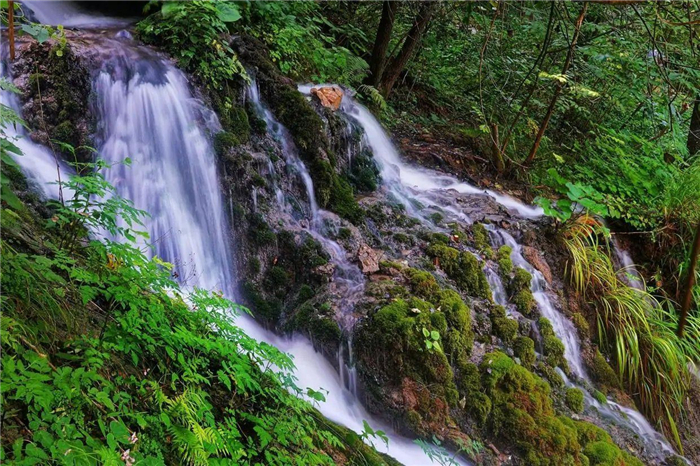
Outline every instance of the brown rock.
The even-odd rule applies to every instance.
[[[362,244],[359,248],[357,254],[357,258],[360,263],[362,272],[366,274],[375,272],[379,271],[380,253],[372,248],[365,244]]]
[[[334,110],[338,110],[342,101],[343,96],[343,92],[341,88],[337,86],[328,86],[330,87],[312,88],[310,92],[312,96],[315,96],[323,106]]]
[[[523,246],[522,250],[523,252],[523,257],[536,269],[541,272],[548,284],[552,284],[552,274],[551,269],[538,250],[532,247],[528,246]]]

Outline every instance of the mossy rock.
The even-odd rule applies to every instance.
[[[565,382],[561,375],[554,368],[548,364],[541,361],[536,364],[536,371],[547,379],[551,386],[561,389],[565,386]]]
[[[566,371],[568,369],[568,365],[564,356],[565,350],[564,344],[562,343],[560,339],[553,335],[548,335],[543,338],[543,352],[549,365],[560,367]]]
[[[482,253],[486,258],[490,259],[494,257],[493,251],[489,239],[488,232],[482,223],[476,223],[471,226],[472,235],[474,243],[474,247]]]
[[[606,388],[620,388],[621,384],[618,375],[608,363],[603,355],[597,349],[591,367],[591,374],[594,380]]]
[[[576,327],[581,338],[586,339],[590,338],[590,327],[588,322],[586,318],[582,314],[577,312],[578,313],[573,313],[572,317],[572,321]]]
[[[223,131],[216,134],[214,138],[213,145],[214,149],[216,153],[219,157],[223,157],[230,149],[240,144],[239,140],[237,138],[233,133],[227,131]]]
[[[515,294],[511,300],[516,307],[519,312],[526,316],[530,316],[536,304],[534,297],[532,293],[529,289],[522,289]]]
[[[588,459],[590,466],[643,466],[642,462],[628,453],[623,451],[618,447],[612,443],[600,441],[590,443],[585,447],[583,452]]]
[[[519,358],[523,366],[531,370],[536,360],[536,356],[534,342],[530,337],[518,336],[513,343],[513,349],[515,356]]]
[[[528,271],[520,267],[516,269],[514,276],[509,284],[509,288],[510,292],[514,295],[523,290],[530,290],[532,275]]]
[[[506,316],[505,308],[501,306],[494,306],[491,310],[490,318],[491,318],[493,334],[500,338],[504,343],[511,343],[518,333],[519,325],[517,321]]]
[[[439,265],[445,272],[455,283],[460,290],[464,291],[467,295],[487,299],[491,299],[491,291],[479,260],[472,254],[465,251],[461,251],[443,244],[431,244],[426,251],[429,255],[438,259]]]
[[[565,396],[565,403],[570,409],[576,413],[582,413],[584,408],[584,394],[580,389],[571,387],[567,389]]]
[[[499,268],[499,273],[503,279],[507,279],[510,275],[513,269],[513,263],[511,258],[512,248],[506,245],[500,247],[497,253],[497,261]]]
[[[501,351],[485,354],[480,367],[486,392],[492,402],[492,410],[489,419],[490,430],[497,436],[505,439],[519,451],[525,464],[532,465],[550,466],[565,464],[581,464],[582,460],[576,429],[568,422],[564,422],[555,415],[551,399],[551,389],[546,382],[515,362]]]
[[[342,340],[342,332],[337,322],[334,320],[330,306],[319,305],[317,306],[308,302],[301,305],[292,318],[285,324],[285,330],[291,332],[297,331],[307,334],[313,342],[320,345],[324,348],[333,350],[338,348]]]

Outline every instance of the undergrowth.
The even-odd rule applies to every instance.
[[[608,245],[603,241],[607,233],[600,223],[588,217],[582,217],[565,228],[564,237],[570,256],[568,272],[575,289],[592,302],[597,312],[598,332],[598,343],[612,358],[621,380],[630,393],[634,394],[640,406],[649,419],[659,419],[665,431],[670,434],[680,449],[680,438],[677,426],[679,418],[684,417],[684,405],[690,381],[688,364],[700,362],[700,317],[690,313],[685,337],[681,338],[676,335],[678,316],[674,304],[668,300],[659,300],[652,293],[629,286],[625,279],[624,271],[617,271],[610,257]]]

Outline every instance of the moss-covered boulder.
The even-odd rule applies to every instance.
[[[466,251],[460,251],[454,248],[441,243],[433,243],[428,247],[427,252],[430,256],[436,258],[439,266],[456,284],[459,289],[467,294],[467,295],[487,299],[491,299],[491,291],[479,260],[472,254]]]
[[[489,238],[488,232],[483,224],[479,223],[475,223],[471,226],[472,240],[473,238],[474,247],[482,253],[486,258],[490,259],[494,256],[492,247],[490,243]]]
[[[232,45],[243,62],[255,69],[255,75],[262,95],[279,122],[286,127],[293,139],[301,158],[304,162],[314,183],[315,196],[320,207],[332,210],[350,221],[357,222],[362,218],[363,214],[355,199],[352,187],[348,181],[340,176],[336,167],[336,160],[325,132],[323,121],[311,104],[297,89],[294,83],[284,76],[270,59],[266,47],[260,42],[248,36],[234,38]]]
[[[538,324],[542,340],[543,353],[547,361],[547,363],[553,367],[561,367],[564,371],[568,372],[568,364],[564,356],[565,348],[562,342],[555,334],[551,323],[546,317],[542,317],[538,320]]]
[[[522,268],[518,268],[515,273],[508,287],[511,296],[511,300],[518,310],[520,312],[524,315],[529,316],[536,304],[530,288],[531,284],[532,276],[529,272]]]
[[[526,464],[538,466],[570,464],[575,465],[582,463],[581,449],[575,428],[568,425],[556,416],[552,404],[550,386],[542,379],[516,363],[501,351],[486,354],[480,366],[484,387],[492,402],[492,410],[489,420],[490,428],[496,436],[506,439],[519,450]]]
[[[583,412],[584,404],[584,394],[579,388],[571,388],[567,389],[565,396],[565,402],[568,407],[575,413],[579,413]]]

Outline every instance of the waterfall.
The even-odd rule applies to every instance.
[[[114,165],[104,173],[119,195],[132,200],[136,208],[148,211],[152,216],[144,221],[153,247],[151,253],[174,263],[183,287],[200,286],[223,291],[226,296],[236,300],[235,273],[230,245],[228,220],[224,214],[226,208],[219,183],[215,158],[206,129],[214,129],[218,124],[208,110],[192,96],[183,73],[149,49],[132,43],[126,34],[118,34],[119,40],[107,38],[99,44],[110,49],[101,55],[110,57],[96,73],[93,83],[95,97],[94,110],[98,117],[97,134],[98,155]],[[336,370],[304,337],[286,339],[267,331],[251,318],[244,315],[237,317],[237,324],[250,336],[273,345],[292,356],[296,364],[295,375],[299,387],[323,388],[327,399],[316,407],[324,416],[359,433],[364,429],[364,421],[388,434],[388,446],[375,440],[375,447],[405,464],[432,464],[431,460],[420,447],[368,413],[356,397],[347,389]],[[55,198],[58,194],[51,183],[57,178],[56,161],[51,151],[30,141],[23,132],[18,131],[19,145],[25,152],[25,157],[17,157],[27,177],[43,189],[47,196]],[[20,113],[19,101],[3,92],[3,101]],[[320,225],[324,212],[316,207],[311,208]],[[62,178],[70,171],[60,162]],[[337,261],[347,260],[336,248]],[[122,165],[126,158],[131,158],[131,166]]]
[[[55,156],[53,152],[46,147],[32,141],[23,126],[10,124],[2,129],[2,133],[22,151],[23,155],[14,159],[26,175],[31,186],[35,187],[46,199],[59,199],[61,190],[64,198],[73,195],[64,188],[59,187],[56,180],[67,181],[74,171],[59,157]],[[21,116],[21,107],[18,95],[9,91],[1,91],[0,96],[0,104],[7,106]],[[11,77],[7,61],[6,50],[3,46],[0,62],[0,76],[7,78]]]
[[[483,190],[450,176],[428,169],[403,162],[398,152],[378,120],[364,107],[345,93],[341,109],[349,118],[361,126],[365,134],[365,142],[371,147],[385,186],[403,203],[410,214],[426,222],[425,218],[414,206],[414,200],[425,206],[439,206],[443,212],[454,214],[454,220],[463,221],[468,217],[462,212],[450,192],[488,196],[520,218],[533,219],[544,215],[540,208],[529,206],[509,196],[489,190]],[[636,410],[622,406],[610,400],[604,405],[595,400],[584,387],[590,384],[582,358],[580,344],[575,326],[557,308],[542,274],[523,258],[521,245],[504,229],[488,225],[495,246],[507,245],[512,248],[511,258],[514,265],[522,267],[532,274],[531,291],[541,313],[551,321],[554,331],[565,346],[565,357],[572,372],[583,384],[568,383],[583,388],[588,406],[594,407],[604,417],[640,436],[648,446],[650,455],[661,459],[675,452],[665,438]],[[504,305],[505,293],[500,277],[487,265],[485,271],[488,281],[493,286],[494,302]],[[308,95],[311,89],[310,85],[299,86],[300,91]]]

